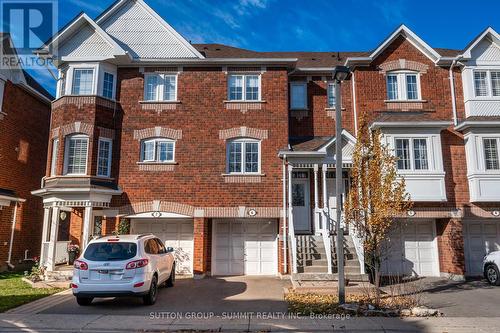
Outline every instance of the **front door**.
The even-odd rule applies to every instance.
[[[308,171],[294,171],[292,174],[292,198],[293,220],[295,231],[299,233],[311,232],[311,215],[309,183],[309,175]]]
[[[328,201],[330,217],[330,223],[334,224],[332,226],[331,224],[332,230],[335,226],[336,216],[337,212],[336,207],[337,209],[336,194],[336,176],[335,171],[327,171],[327,185]],[[345,200],[346,189],[350,187],[349,182],[346,172],[343,172],[343,184],[342,191],[341,195],[343,196],[342,202],[346,201]],[[345,228],[345,224],[342,220],[342,228],[346,229]]]

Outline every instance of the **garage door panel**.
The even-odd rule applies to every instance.
[[[466,264],[466,274],[468,275],[475,276],[482,275],[482,260],[485,255],[490,252],[500,250],[500,222],[486,219],[484,220],[468,220],[464,221],[464,240]]]

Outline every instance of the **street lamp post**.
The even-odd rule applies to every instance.
[[[342,128],[341,109],[342,105],[341,90],[341,82],[347,79],[350,73],[349,69],[345,66],[336,66],[333,71],[333,76],[335,84],[335,115],[336,155],[335,161],[336,173],[336,248],[337,256],[338,278],[338,297],[340,305],[345,303],[345,287],[344,264],[343,231],[341,224],[342,210],[342,187],[343,183],[342,174]]]

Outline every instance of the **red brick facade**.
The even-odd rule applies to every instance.
[[[27,200],[18,203],[11,262],[15,267],[25,256],[25,250],[28,258],[39,256],[43,215],[42,201],[39,197],[32,196],[30,191],[40,187],[40,181],[44,174],[47,152],[47,140],[49,132],[50,116],[50,106],[20,85],[6,81],[4,90],[2,111],[4,115],[0,119],[0,188],[14,191],[16,197]],[[0,269],[4,268],[8,256],[14,207],[16,203],[12,202],[9,207],[0,208]]]

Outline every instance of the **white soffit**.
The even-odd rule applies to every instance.
[[[107,11],[97,18],[96,22],[105,31],[116,40],[119,45],[130,53],[134,59],[184,59],[188,58],[203,59],[204,57],[186,40],[178,33],[142,0],[120,0]]]

